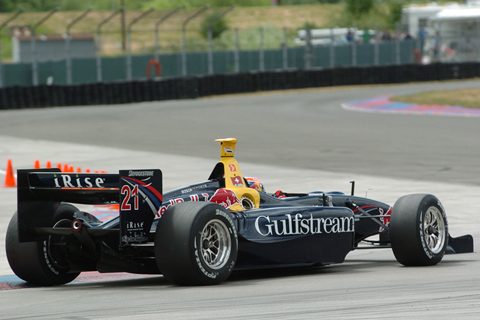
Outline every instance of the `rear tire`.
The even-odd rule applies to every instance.
[[[434,265],[440,262],[444,256],[448,240],[448,227],[446,215],[442,205],[435,196],[427,194],[415,194],[402,197],[394,204],[391,216],[390,229],[390,233],[392,249],[397,261],[406,266],[427,266]]]
[[[59,246],[55,246],[55,244],[63,241],[62,236],[50,236],[45,240],[33,242],[19,242],[17,212],[12,217],[7,230],[6,239],[6,250],[7,258],[11,268],[18,277],[32,284],[45,286],[58,285],[68,283],[74,280],[80,273],[68,273],[69,269],[69,265],[64,250]],[[68,204],[61,204],[55,213],[53,221],[55,226],[60,227],[70,227],[73,215],[78,209],[72,205]]]
[[[158,224],[155,236],[155,251],[156,261],[161,273],[170,281],[179,285],[211,285],[218,284],[226,280],[231,273],[236,261],[238,246],[238,239],[235,225],[230,213],[222,207],[213,203],[186,202],[177,204],[166,211]]]

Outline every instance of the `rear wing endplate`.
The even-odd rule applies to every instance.
[[[122,170],[117,174],[81,173],[65,173],[56,168],[51,169],[26,169],[17,171],[18,186],[17,191],[19,238],[20,242],[36,240],[35,228],[51,228],[55,221],[55,213],[61,202],[95,205],[93,204],[119,204],[120,210],[120,238],[121,244],[138,243],[146,242],[153,220],[159,209],[163,200],[162,193],[162,173],[160,169],[140,170]]]

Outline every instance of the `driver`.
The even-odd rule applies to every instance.
[[[261,181],[261,180],[255,177],[244,177],[248,186],[259,191],[266,192],[262,182]],[[281,190],[277,190],[272,196],[273,196],[280,199],[286,198],[286,195]]]
[[[246,182],[249,187],[262,192],[266,192],[262,182],[261,181],[261,180],[255,177],[244,177],[246,181]]]

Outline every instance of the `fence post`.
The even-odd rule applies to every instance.
[[[52,10],[45,16],[35,24],[33,26],[31,30],[31,42],[32,64],[32,82],[33,86],[37,86],[38,84],[38,69],[36,57],[36,41],[35,36],[36,38],[35,32],[37,27],[41,25],[44,22],[52,15],[56,12],[60,10],[60,9],[61,8],[57,7]]]
[[[260,27],[259,30],[260,39],[259,56],[259,69],[260,71],[264,71],[265,70],[264,51],[264,31],[263,27]]]
[[[97,78],[97,82],[102,82],[102,71],[101,50],[101,28],[116,15],[121,12],[125,10],[125,7],[121,6],[118,10],[114,12],[109,16],[98,24],[97,29],[97,37],[96,56]]]
[[[235,28],[235,44],[234,59],[235,69],[235,73],[239,73],[240,69],[239,49],[239,35],[238,28]]]
[[[131,21],[127,27],[127,50],[126,69],[127,79],[129,82],[132,78],[132,65],[131,58],[132,60],[131,53],[131,31],[133,24],[139,21],[139,20],[155,10],[154,8],[150,8],[149,10],[145,11]]]
[[[334,35],[333,26],[330,26],[331,41],[330,46],[330,68],[334,68],[335,64],[334,47],[334,43],[335,39]]]
[[[210,7],[211,6],[207,5],[202,8],[194,13],[194,14],[190,16],[183,22],[182,27],[182,56],[181,54],[182,60],[182,75],[185,76],[187,75],[187,71],[186,50],[186,25],[194,18],[202,13]]]
[[[159,28],[160,24],[177,12],[184,7],[181,5],[179,6],[160,19],[155,23],[155,32],[154,30],[155,36],[155,60],[159,61],[160,56],[159,35]]]
[[[379,65],[379,30],[379,26],[377,23],[376,27],[375,32],[374,53],[374,65],[377,66]]]
[[[305,69],[308,70],[312,68],[313,53],[313,49],[311,35],[311,31],[310,26],[307,25],[305,29],[306,33],[305,52]]]
[[[209,21],[208,28],[208,72],[209,74],[213,74],[213,61],[212,42],[212,27],[213,23],[220,19],[223,16],[227,13],[235,8],[235,5],[234,5],[217,15]]]
[[[282,49],[282,57],[283,63],[282,63],[284,71],[288,69],[288,45],[287,40],[288,42],[287,34],[287,30],[285,26],[283,29],[283,37],[284,39]]]
[[[352,65],[354,68],[357,64],[357,47],[356,42],[357,28],[355,24],[352,25],[353,32],[352,49]]]
[[[93,9],[94,8],[90,7],[79,16],[72,21],[67,26],[65,34],[65,45],[66,67],[66,81],[68,85],[71,85],[72,81],[72,71],[71,56],[70,43],[71,39],[70,35],[70,31],[74,24],[75,24],[80,20],[86,16],[89,12],[93,10]]]

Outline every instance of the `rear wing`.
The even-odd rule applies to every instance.
[[[154,218],[163,201],[162,190],[162,171],[157,169],[145,170],[120,170],[118,174],[78,173],[65,173],[56,168],[52,169],[17,170],[17,211],[20,242],[38,240],[36,229],[41,228],[51,228],[55,222],[55,213],[61,202],[92,205],[97,204],[119,204],[120,212],[120,230],[121,244],[141,243],[146,241]]]

